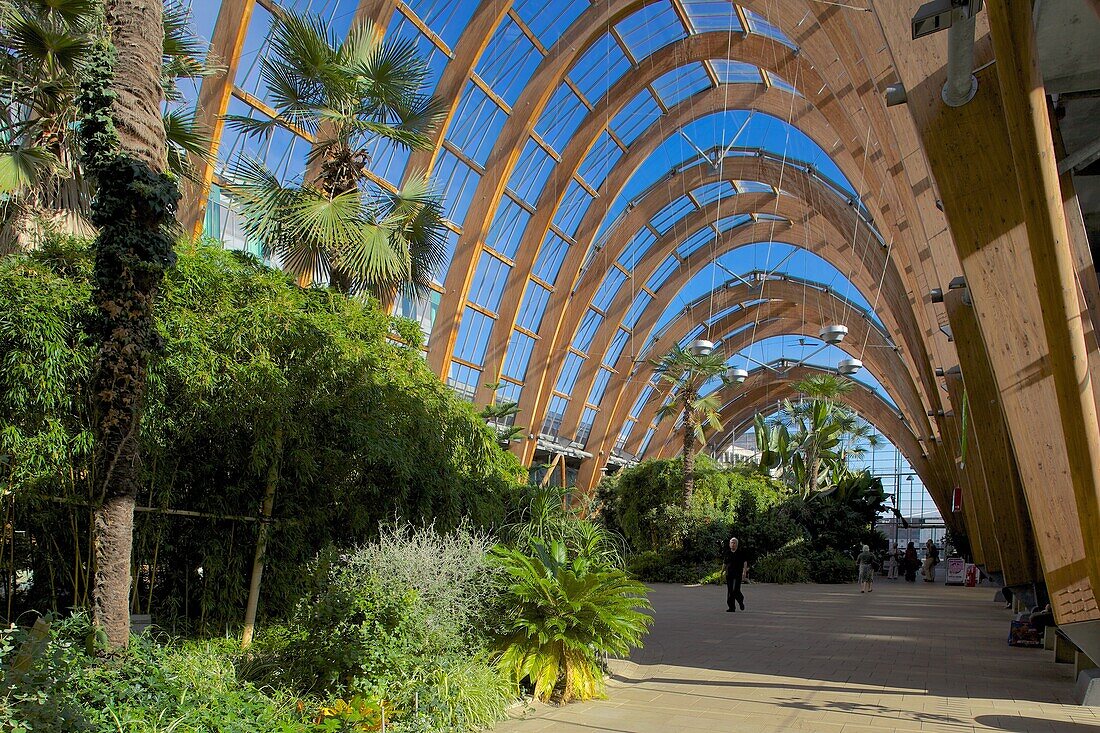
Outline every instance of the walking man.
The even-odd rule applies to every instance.
[[[742,582],[747,579],[749,560],[747,550],[740,545],[738,538],[732,536],[724,549],[724,568],[726,576],[727,592],[727,612],[736,612],[738,605],[742,611],[745,609],[744,598],[741,588]]]

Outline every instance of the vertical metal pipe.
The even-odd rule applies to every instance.
[[[956,10],[956,16],[948,31],[948,45],[947,78],[941,94],[944,103],[951,107],[959,107],[970,101],[976,93],[979,83],[972,72],[973,64],[976,21],[974,17],[967,18],[966,10]]]

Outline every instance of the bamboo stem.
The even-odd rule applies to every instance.
[[[270,460],[263,501],[261,522],[259,526],[251,579],[244,620],[244,627],[242,637],[242,649],[248,649],[253,638],[268,535],[270,521],[273,511],[276,489],[279,477],[279,466],[282,452],[283,434],[282,424],[275,427],[274,450]]]

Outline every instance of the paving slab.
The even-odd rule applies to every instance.
[[[745,733],[819,732],[824,733],[887,733],[1009,731],[1016,733],[1100,733],[1100,709],[1078,706],[1072,677],[1046,650],[1009,647],[1006,642],[1011,614],[990,600],[989,587],[972,588],[879,580],[872,594],[859,594],[857,585],[746,585],[746,612],[725,613],[725,587],[651,585],[655,622],[643,649],[635,650],[628,660],[614,660],[607,700],[558,706],[540,705],[496,727],[497,733],[594,733],[662,733],[714,731]]]

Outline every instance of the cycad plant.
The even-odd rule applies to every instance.
[[[556,693],[562,703],[575,699],[589,699],[604,696],[604,682],[600,664],[601,655],[624,655],[639,644],[653,619],[643,611],[650,609],[644,585],[632,579],[623,571],[580,554],[571,558],[562,542],[547,543],[535,540],[530,545],[530,555],[518,549],[497,547],[493,556],[509,578],[505,592],[506,615],[498,641],[500,667],[518,683],[526,679],[533,685],[535,698],[546,702]]]
[[[684,508],[690,507],[694,488],[694,467],[697,443],[705,443],[705,429],[710,428],[718,431],[722,428],[719,412],[721,405],[716,391],[704,396],[699,393],[708,382],[718,378],[725,382],[727,367],[725,357],[717,352],[697,353],[677,345],[671,351],[658,361],[651,362],[658,380],[668,383],[671,387],[670,397],[657,413],[658,420],[670,417],[683,420],[682,446],[684,497]]]
[[[102,4],[94,0],[12,0],[0,3],[0,157],[0,254],[31,245],[43,228],[74,234],[91,235],[93,228],[88,220],[93,192],[84,170],[77,131],[79,86],[86,80],[95,40],[103,34]],[[171,0],[163,8],[164,47],[160,82],[167,104],[162,114],[167,144],[166,169],[180,177],[188,175],[187,153],[205,154],[206,139],[191,113],[182,111],[178,104],[184,100],[177,87],[180,79],[203,77],[214,70],[205,63],[203,47],[190,29],[188,9]]]
[[[243,215],[245,232],[303,284],[327,280],[342,293],[365,292],[388,299],[401,287],[424,288],[445,259],[446,244],[441,203],[427,177],[413,175],[403,188],[393,193],[373,180],[368,171],[372,146],[391,144],[414,151],[431,148],[430,132],[440,116],[440,102],[420,92],[428,70],[411,40],[383,40],[379,31],[369,22],[358,25],[342,40],[318,17],[288,13],[275,18],[270,35],[270,53],[260,62],[260,76],[276,116],[263,119],[228,115],[229,124],[251,136],[264,137],[281,128],[313,139],[302,183],[284,183],[260,162],[246,157],[237,162],[226,189]]]

